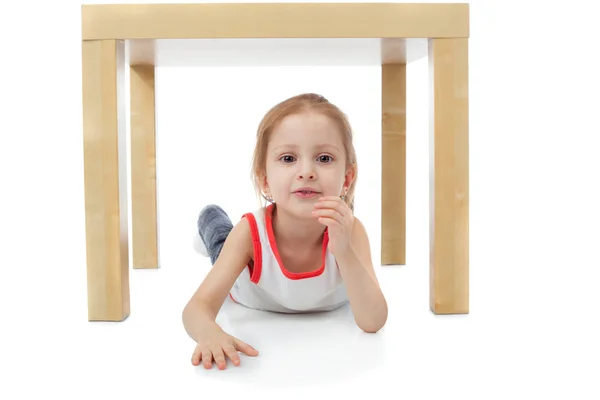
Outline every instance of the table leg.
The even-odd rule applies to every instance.
[[[465,314],[469,312],[469,153],[468,136],[469,132],[468,113],[468,38],[463,38],[429,39],[430,101],[430,269],[430,309],[436,314]]]
[[[130,314],[128,229],[126,148],[124,73],[124,42],[117,40],[94,40],[82,42],[82,85],[85,209],[87,267],[88,320],[93,321],[122,321]]]
[[[406,64],[383,64],[382,69],[382,193],[381,261],[382,265],[400,264],[406,265],[406,107]]]
[[[159,268],[157,221],[156,163],[155,120],[155,67],[151,65],[131,65],[130,70],[130,97],[131,131],[131,178],[132,200],[132,260],[134,269],[152,269]]]

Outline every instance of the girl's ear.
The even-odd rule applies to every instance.
[[[356,176],[356,165],[351,165],[348,169],[345,176],[344,185],[346,188],[350,187]]]
[[[267,179],[266,174],[261,174],[260,181],[260,185],[261,189],[264,193],[268,192],[269,188]]]

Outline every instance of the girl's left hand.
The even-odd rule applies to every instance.
[[[338,256],[346,252],[350,247],[351,239],[351,235],[354,219],[352,211],[340,197],[334,196],[326,196],[319,199],[318,203],[315,204],[315,209],[312,214],[317,218],[320,223],[328,227],[329,242],[328,247],[334,256]]]

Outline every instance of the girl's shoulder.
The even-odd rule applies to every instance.
[[[253,253],[251,231],[250,226],[246,219],[242,217],[233,227],[226,238],[220,253],[214,264],[192,297],[190,302],[194,302],[198,301],[208,305],[209,309],[216,315],[221,306],[238,276],[243,272],[251,258]]]
[[[230,234],[236,231],[232,239],[235,243],[235,247],[241,250],[244,250],[244,254],[247,254],[248,257],[251,257],[253,253],[253,239],[252,228],[253,222],[246,216],[240,219],[234,226]]]

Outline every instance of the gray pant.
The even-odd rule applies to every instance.
[[[203,208],[200,213],[197,222],[198,232],[207,250],[209,256],[213,265],[217,259],[220,253],[226,239],[233,227],[232,221],[224,210],[217,205],[212,204]]]

